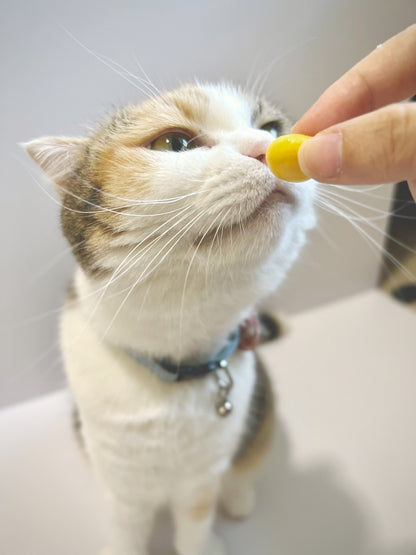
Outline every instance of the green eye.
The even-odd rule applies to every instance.
[[[281,122],[277,121],[271,121],[262,126],[261,125],[261,129],[266,131],[270,133],[275,138],[276,138],[280,135],[282,130],[282,126]]]
[[[167,132],[157,138],[150,144],[149,148],[153,150],[162,151],[167,151],[178,152],[188,150],[192,147],[191,142],[191,138],[183,133],[175,132]]]

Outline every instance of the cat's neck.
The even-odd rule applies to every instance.
[[[115,295],[115,288],[109,288],[104,295],[100,292],[92,296],[91,292],[102,287],[87,278],[83,272],[78,270],[76,280],[78,298],[85,316],[103,339],[115,344],[155,358],[168,358],[174,361],[196,361],[205,360],[221,348],[229,335],[250,312],[253,306],[270,289],[270,283],[266,283],[260,272],[235,272],[231,280],[230,272],[222,272],[214,277],[188,278],[185,285],[185,275],[168,276],[162,273],[137,286],[127,296],[128,290]]]

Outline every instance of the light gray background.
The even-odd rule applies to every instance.
[[[45,184],[17,143],[45,134],[83,134],[82,123],[91,123],[111,106],[140,100],[144,95],[81,47],[65,30],[95,52],[108,56],[140,76],[137,59],[158,87],[170,87],[196,77],[202,80],[229,80],[244,86],[250,78],[265,78],[264,92],[273,100],[279,100],[294,118],[299,117],[327,85],[381,42],[416,20],[415,0],[332,0],[297,1],[261,0],[254,2],[216,0],[167,2],[75,0],[71,2],[9,0],[1,3],[1,165],[2,171],[1,250],[2,256],[0,405],[24,399],[55,388],[63,383],[56,345],[59,307],[71,277],[72,261],[59,229],[58,207],[51,187]],[[323,214],[319,229],[313,233],[307,250],[288,281],[273,301],[273,306],[295,312],[374,286],[379,271],[380,255],[351,225],[334,216]],[[355,197],[385,211],[390,205],[389,188],[385,188],[376,197]],[[373,222],[383,229],[384,217]]]

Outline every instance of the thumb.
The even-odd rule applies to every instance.
[[[331,127],[305,142],[299,150],[298,157],[301,169],[308,176],[322,182],[338,184],[377,184],[416,179],[416,102],[391,105]]]

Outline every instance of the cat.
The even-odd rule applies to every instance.
[[[282,111],[263,99],[227,84],[200,84],[196,82],[145,100],[141,104],[120,109],[84,138],[45,137],[26,143],[27,151],[56,185],[62,204],[61,220],[63,233],[71,244],[78,265],[61,317],[61,345],[69,385],[79,411],[82,434],[89,457],[104,486],[113,524],[108,554],[117,555],[145,555],[155,515],[161,507],[169,506],[175,526],[174,547],[179,555],[224,554],[223,543],[210,532],[218,501],[232,517],[245,518],[254,507],[253,478],[270,440],[273,418],[273,398],[268,378],[251,349],[247,321],[256,327],[255,306],[282,282],[305,241],[306,231],[315,225],[313,182],[291,184],[276,179],[265,164],[266,149],[275,136],[289,131],[290,123]]]

